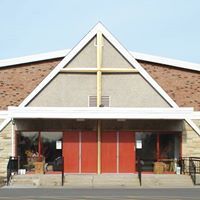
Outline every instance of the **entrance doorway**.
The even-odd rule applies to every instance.
[[[97,159],[98,155],[97,146],[97,133],[94,131],[69,131],[63,133],[63,145],[64,167],[64,173],[97,173]],[[101,132],[101,173],[131,173],[135,172],[135,148],[134,144],[135,144],[134,132],[128,131],[111,131],[107,132]]]
[[[135,145],[134,132],[130,131],[115,131],[111,132],[102,132],[101,136],[101,172],[104,173],[131,173],[135,172]]]
[[[63,137],[63,146],[64,166],[64,172],[67,173],[97,173],[97,133],[94,131],[67,131],[69,132],[64,132]]]

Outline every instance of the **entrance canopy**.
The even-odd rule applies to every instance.
[[[193,108],[135,108],[103,107],[9,107],[7,114],[9,118],[20,119],[58,119],[180,119],[182,120],[187,118],[191,118],[193,112]]]

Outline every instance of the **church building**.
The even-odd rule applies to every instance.
[[[33,156],[36,161],[42,161],[45,174],[59,170],[59,159],[64,158],[64,173],[82,174],[125,173],[137,173],[137,159],[143,160],[143,171],[154,173],[155,169],[155,163],[161,162],[167,164],[163,173],[175,173],[179,158],[192,156],[200,157],[200,65],[176,60],[147,55],[129,51],[99,22],[88,33],[73,49],[0,61],[0,175],[6,175],[8,161],[10,156],[19,157],[20,169],[25,169],[25,173],[30,173],[34,168]]]

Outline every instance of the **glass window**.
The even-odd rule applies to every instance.
[[[153,164],[156,159],[156,151],[157,135],[150,132],[136,132],[136,158],[142,160],[143,164],[143,171],[152,171],[153,169]],[[139,142],[141,143],[140,148],[137,148],[137,143]]]
[[[18,154],[20,157],[20,161],[21,167],[29,168],[30,169],[34,167],[29,163],[29,161],[30,159],[34,157],[34,158],[38,158],[38,143],[39,133],[37,132],[21,132],[18,136],[18,144],[17,148]]]
[[[62,132],[41,132],[42,148],[42,155],[44,158],[46,163],[50,164],[54,164],[52,163],[56,161],[55,160],[62,156],[62,145],[59,144],[62,144]]]
[[[160,158],[163,159],[171,159],[178,158],[179,156],[180,143],[179,140],[179,135],[171,134],[160,134]]]

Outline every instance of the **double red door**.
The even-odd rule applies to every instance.
[[[102,133],[101,142],[101,172],[104,173],[130,173],[135,172],[135,144],[134,133],[132,132],[126,131],[120,132],[104,132]]]
[[[97,133],[92,131],[72,131],[70,132],[65,132],[63,136],[63,155],[65,160],[64,163],[64,171],[67,173],[97,173]],[[115,131],[111,132],[101,132],[101,173],[131,173],[135,171],[135,161],[134,132],[118,132]]]
[[[97,173],[97,136],[96,132],[89,131],[85,131],[77,132],[73,131],[71,132],[65,132],[63,136],[63,146],[64,166],[64,171],[67,173]]]

